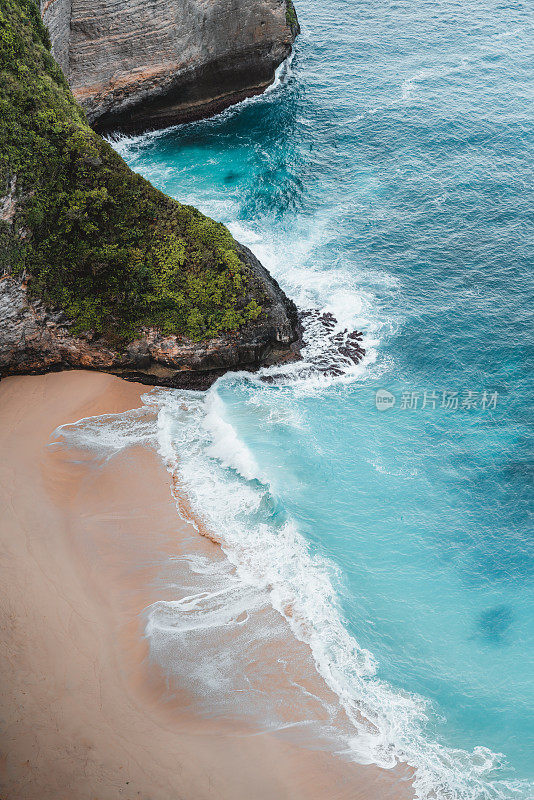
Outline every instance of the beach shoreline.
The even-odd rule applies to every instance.
[[[2,626],[0,640],[4,669],[0,711],[3,721],[0,766],[1,800],[113,800],[118,797],[159,800],[218,798],[339,800],[402,800],[413,796],[407,770],[386,771],[349,762],[323,749],[312,749],[257,730],[249,722],[197,713],[195,697],[183,687],[169,686],[164,675],[150,662],[144,629],[146,608],[163,594],[157,577],[168,559],[191,549],[208,559],[223,559],[220,547],[178,516],[171,490],[172,479],[154,450],[137,446],[114,458],[112,468],[96,471],[81,452],[78,458],[48,445],[55,427],[90,416],[117,413],[141,406],[146,387],[101,373],[76,371],[38,376],[14,377],[0,381],[0,488],[4,510],[0,535],[2,583]]]

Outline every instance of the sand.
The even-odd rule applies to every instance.
[[[170,694],[159,671],[148,661],[142,610],[154,601],[157,576],[169,555],[194,547],[211,558],[222,558],[219,548],[179,518],[170,492],[170,477],[153,451],[137,447],[113,460],[113,469],[92,473],[81,454],[79,465],[48,444],[56,426],[91,415],[118,412],[139,406],[144,387],[103,374],[75,371],[67,373],[10,378],[0,381],[0,653],[2,672],[0,703],[0,797],[4,800],[147,800],[283,800],[412,798],[408,770],[384,771],[351,763],[325,751],[299,746],[230,719],[210,718],[197,714],[194,697],[174,686]]]

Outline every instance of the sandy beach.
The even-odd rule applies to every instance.
[[[193,547],[213,560],[222,558],[221,549],[180,518],[171,494],[171,478],[154,451],[137,446],[113,459],[113,467],[100,472],[92,469],[82,453],[77,461],[48,444],[56,426],[94,415],[139,407],[145,387],[103,374],[75,371],[66,373],[10,378],[0,381],[0,491],[2,512],[0,530],[1,607],[0,640],[2,662],[0,768],[0,797],[5,800],[199,800],[206,798],[261,800],[343,800],[403,800],[412,796],[408,770],[386,771],[350,763],[324,750],[300,746],[231,719],[210,718],[195,712],[195,698],[175,686],[170,690],[159,670],[148,660],[143,610],[162,594],[157,589],[158,576],[167,559]]]

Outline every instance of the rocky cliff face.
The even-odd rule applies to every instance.
[[[42,23],[38,0],[0,0],[0,297],[0,376],[73,368],[95,368],[153,384],[204,388],[226,369],[250,369],[295,356],[293,345],[299,341],[299,325],[295,307],[250,251],[238,244],[223,225],[168,197],[131,170],[107,142],[90,128],[49,48],[49,36]],[[73,51],[68,28],[61,14],[50,24],[59,60]],[[59,10],[79,0],[54,0]],[[143,0],[147,6],[158,8],[158,0]]]
[[[98,130],[118,128],[129,131],[160,127],[209,116],[245,98],[262,92],[273,80],[276,68],[289,54],[299,27],[291,0],[120,0],[41,0],[41,13],[51,35],[54,56],[62,68],[77,99],[85,110],[90,123]]]
[[[33,374],[70,369],[90,369],[109,372],[150,385],[160,385],[177,388],[207,389],[220,375],[229,370],[254,370],[261,366],[294,358],[297,347],[299,325],[296,308],[251,252],[243,246],[241,254],[250,271],[249,290],[251,297],[261,292],[264,298],[264,313],[260,319],[250,323],[237,332],[228,332],[204,341],[194,341],[183,336],[165,335],[155,328],[147,328],[141,337],[120,348],[92,333],[74,336],[71,332],[72,323],[62,312],[47,306],[29,293],[27,281],[6,274],[0,278],[0,375]]]

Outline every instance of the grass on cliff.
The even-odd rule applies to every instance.
[[[286,23],[290,28],[297,27],[299,23],[294,5],[292,0],[286,0]]]
[[[247,295],[247,272],[236,250],[236,244],[227,229],[194,209],[171,200],[129,169],[108,143],[92,131],[51,54],[49,38],[35,0],[0,0],[0,209],[12,186],[17,201],[15,219],[0,222],[0,271],[31,276],[30,291],[50,305],[63,309],[74,324],[73,332],[92,330],[118,341],[133,338],[145,325],[198,339],[240,327],[246,320],[258,317],[262,308]]]

